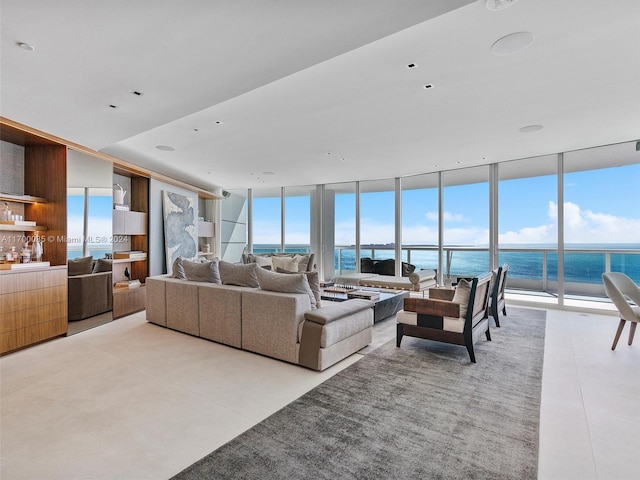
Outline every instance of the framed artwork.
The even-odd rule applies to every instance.
[[[167,271],[170,272],[174,261],[177,257],[193,258],[197,258],[197,232],[195,224],[195,212],[192,198],[163,190],[163,209],[164,231]]]

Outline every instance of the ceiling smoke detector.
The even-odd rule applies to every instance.
[[[486,8],[491,11],[498,11],[503,10],[511,6],[517,2],[517,0],[486,0],[485,3]]]

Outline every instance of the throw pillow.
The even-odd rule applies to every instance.
[[[291,274],[287,274],[268,271],[264,269],[256,269],[256,273],[260,289],[271,291],[286,293],[303,293],[309,296],[312,310],[317,308],[315,296],[311,290],[306,274],[295,272]]]
[[[255,288],[259,287],[256,275],[257,265],[256,263],[242,264],[237,265],[226,261],[220,261],[218,265],[221,279],[223,284],[231,285],[244,286]]]
[[[395,276],[395,259],[386,259],[382,260],[374,261],[374,273],[381,275],[391,276]]]
[[[93,273],[110,272],[112,271],[112,259],[97,259],[95,264],[93,268]]]
[[[68,260],[68,276],[73,276],[80,275],[91,274],[93,269],[93,256],[87,256],[89,257],[84,257],[73,259]]]
[[[316,301],[316,307],[319,308],[321,307],[321,293],[320,286],[319,275],[317,271],[305,271],[300,273],[305,274],[311,290],[313,294]],[[298,272],[291,272],[281,269],[277,269],[278,274],[279,273],[294,274]]]
[[[402,276],[405,277],[409,277],[409,275],[415,271],[416,266],[412,264],[406,262],[402,262]]]
[[[183,259],[184,261],[183,257],[179,257],[174,260],[172,267],[172,274],[173,278],[179,279],[186,280],[186,276],[182,263]]]
[[[297,262],[298,266],[298,271],[301,272],[311,270],[311,268],[309,268],[309,262],[310,258],[309,255],[296,254],[293,258]]]
[[[456,303],[460,305],[460,318],[465,318],[467,313],[467,309],[471,288],[471,283],[465,279],[461,279],[456,286],[454,296],[452,302]]]
[[[220,284],[222,283],[220,276],[218,262],[216,261],[208,261],[204,262],[187,260],[183,259],[182,264],[186,280],[193,281],[206,282]]]
[[[274,269],[280,268],[289,271],[294,272],[298,272],[299,268],[298,263],[294,257],[284,256],[272,256],[272,264]]]
[[[255,263],[262,267],[269,267],[269,269],[272,269],[273,267],[272,261],[272,257],[255,256],[252,257],[255,259]]]

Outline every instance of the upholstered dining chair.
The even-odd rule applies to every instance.
[[[491,272],[470,281],[463,279],[458,282],[450,300],[431,298],[418,298],[404,297],[404,309],[397,313],[397,347],[400,347],[404,335],[464,346],[467,350],[472,363],[476,363],[473,345],[484,334],[487,340],[491,340],[487,310],[491,277]]]
[[[505,298],[504,295],[507,275],[509,268],[509,264],[503,264],[502,266],[497,268],[495,272],[495,277],[493,278],[489,302],[489,313],[494,319],[496,327],[500,327],[499,312],[502,311],[503,315],[507,315]]]
[[[623,273],[615,272],[603,273],[603,281],[606,294],[612,301],[619,312],[620,320],[618,327],[612,346],[612,350],[615,350],[626,321],[630,322],[630,330],[629,334],[628,345],[632,345],[633,340],[637,324],[640,320],[640,287],[633,282],[633,280]]]

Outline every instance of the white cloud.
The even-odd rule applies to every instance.
[[[469,220],[462,214],[456,214],[449,212],[444,211],[443,214],[443,221],[448,222],[468,222]],[[438,212],[431,211],[426,213],[426,219],[434,221],[438,221]]]
[[[596,212],[581,209],[579,205],[572,202],[564,202],[564,237],[565,243],[625,243],[629,242],[636,243],[640,242],[640,218],[635,219],[616,216],[611,214]],[[549,202],[548,207],[549,224],[527,227],[515,231],[509,231],[499,235],[499,242],[504,244],[523,243],[556,243],[558,234],[557,228],[558,210],[556,202]]]

